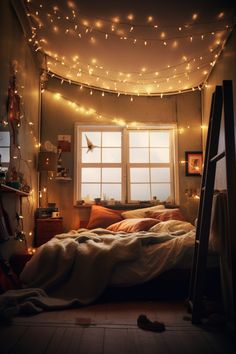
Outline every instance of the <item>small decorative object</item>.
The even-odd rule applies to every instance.
[[[8,171],[8,175],[6,184],[11,187],[17,189],[21,189],[21,184],[19,176],[19,174],[16,170],[15,166],[14,166]]]
[[[84,200],[77,200],[76,203],[77,206],[83,205],[84,204]]]
[[[90,150],[92,152],[95,147],[99,147],[95,145],[93,145],[92,141],[88,138],[86,134],[85,134],[87,145],[87,149],[88,147],[87,152],[87,154]]]
[[[57,177],[67,177],[68,175],[68,169],[62,166],[62,150],[60,149],[58,149],[57,167]]]
[[[58,211],[54,211],[56,212],[52,212],[52,216],[50,217],[55,218],[60,218],[60,212]]]
[[[51,141],[47,140],[47,142],[46,140],[42,146],[43,150],[50,152],[58,153],[57,152],[57,148],[53,143],[52,145]]]
[[[101,198],[94,198],[95,203],[96,205],[100,205],[101,203]]]
[[[23,183],[21,190],[27,193],[29,193],[31,189],[31,188],[26,182],[24,185]]]
[[[114,198],[110,198],[110,200],[108,202],[109,205],[115,205],[115,199]]]
[[[186,152],[185,153],[186,172],[186,176],[201,176],[202,172],[203,162],[203,155],[201,151],[196,151],[188,152],[190,151]]]
[[[158,205],[160,203],[160,199],[159,201],[156,196],[153,196],[153,198],[151,202],[153,205]]]
[[[15,240],[22,242],[25,242],[25,246],[26,244],[26,236],[24,231],[23,230],[23,216],[17,213],[16,212],[16,216],[17,226],[15,232]]]
[[[49,207],[47,208],[56,208],[56,203],[52,202],[51,202],[50,203],[49,202],[47,206]]]

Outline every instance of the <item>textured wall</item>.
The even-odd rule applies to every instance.
[[[17,159],[11,161],[11,165],[15,166],[18,172],[23,173],[25,179],[33,190],[30,197],[26,198],[22,198],[22,204],[24,219],[24,230],[26,233],[28,246],[31,245],[33,236],[28,235],[34,230],[34,211],[37,206],[37,190],[38,178],[35,166],[37,151],[35,145],[38,141],[39,97],[39,71],[33,56],[16,15],[9,1],[0,1],[0,49],[0,74],[1,78],[0,93],[0,120],[7,119],[6,105],[9,79],[11,75],[11,64],[13,63],[17,71],[16,75],[18,92],[21,96],[21,113],[22,117],[18,135],[20,148],[20,154],[12,147],[12,155],[18,155]],[[11,217],[11,221],[14,231],[16,227],[15,213],[19,210],[19,198],[9,194],[4,196],[4,204]],[[7,254],[11,254],[15,248],[22,251],[24,249],[24,245],[12,240],[1,246]],[[34,125],[29,125],[30,121]]]

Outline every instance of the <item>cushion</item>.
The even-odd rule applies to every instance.
[[[116,232],[122,231],[125,232],[132,232],[145,231],[149,230],[152,226],[159,222],[158,220],[149,218],[133,218],[131,219],[125,219],[121,221],[111,225],[108,227],[107,228],[108,230]]]
[[[146,217],[145,212],[149,211],[154,211],[162,209],[164,209],[164,205],[158,205],[156,206],[150,207],[137,209],[133,210],[126,211],[121,214],[123,218],[127,219],[132,218],[144,218]]]
[[[176,220],[185,221],[185,219],[180,210],[181,209],[163,209],[165,210],[153,211],[148,211],[144,214],[149,218],[151,218],[158,219],[159,221]]]
[[[110,225],[122,220],[121,212],[122,211],[109,209],[99,205],[92,205],[91,210],[90,216],[87,227],[88,229],[99,228],[97,227],[105,228]]]
[[[195,228],[191,223],[185,221],[173,220],[170,220],[166,221],[160,222],[155,225],[151,227],[149,231],[154,232],[167,232],[169,233],[179,231],[184,231],[185,233],[196,229]]]

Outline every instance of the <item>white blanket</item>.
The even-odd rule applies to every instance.
[[[51,296],[67,299],[77,299],[83,304],[88,304],[98,298],[109,284],[122,285],[131,285],[146,281],[166,270],[176,266],[185,260],[187,254],[188,262],[187,267],[191,265],[192,253],[195,235],[193,230],[181,236],[177,236],[167,232],[165,233],[142,232],[133,234],[117,234],[100,229],[89,231],[84,229],[59,235],[40,247],[32,258],[26,265],[21,275],[22,282],[26,288],[42,288]]]

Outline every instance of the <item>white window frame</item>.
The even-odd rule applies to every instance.
[[[81,145],[81,131],[88,131],[120,131],[122,134],[122,157],[120,166],[122,170],[121,188],[121,203],[134,202],[130,200],[130,189],[129,166],[135,167],[150,166],[153,165],[144,163],[130,164],[128,160],[128,131],[134,131],[138,129],[136,128],[102,125],[86,125],[78,123],[75,123],[75,143],[74,166],[74,205],[76,205],[76,201],[81,198],[81,167],[82,165],[80,149]],[[171,137],[170,150],[170,156],[172,160],[169,165],[170,165],[171,176],[170,180],[171,188],[171,196],[173,196],[173,200],[177,205],[179,202],[179,186],[178,163],[177,138],[177,130],[175,124],[157,124],[155,125],[140,125],[139,130],[170,130],[171,132],[170,139]],[[110,163],[106,164],[94,163],[96,164],[89,164],[89,167],[117,167],[117,164]],[[156,166],[161,166],[161,164],[152,164]],[[163,164],[165,167],[167,164]]]

